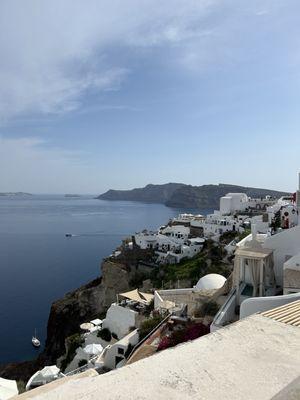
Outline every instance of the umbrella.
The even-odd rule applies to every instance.
[[[40,375],[45,378],[51,377],[55,377],[59,374],[60,370],[56,365],[51,365],[53,366],[47,366],[45,367],[40,371]]]
[[[101,325],[103,321],[101,319],[97,318],[98,319],[95,319],[89,322],[95,326],[100,326]]]
[[[82,323],[80,326],[81,329],[84,330],[88,331],[92,329],[93,327],[93,325],[89,322],[87,323]]]
[[[17,385],[15,380],[10,380],[2,378],[0,378],[0,400],[6,400],[18,394],[18,390]]]
[[[92,355],[99,355],[103,351],[103,347],[99,344],[91,344],[89,345],[88,345],[83,349],[85,353]]]

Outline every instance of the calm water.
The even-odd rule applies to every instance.
[[[31,346],[31,337],[36,327],[39,338],[44,342],[46,334],[46,326],[51,303],[69,291],[78,287],[99,275],[101,259],[110,254],[124,237],[144,228],[154,229],[168,221],[169,218],[184,210],[171,209],[161,205],[145,204],[129,202],[114,202],[102,201],[86,197],[74,198],[65,198],[61,196],[34,196],[25,198],[0,198],[0,363],[25,360],[37,356],[37,351]],[[72,238],[64,237],[67,232],[79,235]]]

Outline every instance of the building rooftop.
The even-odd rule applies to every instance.
[[[262,314],[263,316],[271,318],[276,321],[295,326],[300,327],[300,300],[295,301],[268,311],[263,312]]]
[[[63,399],[73,400],[78,399],[129,400],[138,399],[149,400],[176,399],[222,400],[251,400],[255,399],[264,400],[270,399],[284,390],[298,378],[300,369],[300,328],[282,323],[260,314],[256,314],[203,337],[156,354],[150,357],[103,375],[97,376],[81,376],[75,377],[71,380],[63,379],[21,395],[18,399],[46,400]]]

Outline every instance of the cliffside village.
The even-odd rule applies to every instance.
[[[294,194],[278,199],[270,197],[254,199],[243,193],[229,193],[220,199],[220,208],[212,214],[206,215],[181,214],[155,231],[141,231],[123,241],[122,245],[107,259],[112,263],[120,263],[134,254],[139,260],[135,265],[136,271],[149,277],[131,290],[119,293],[105,315],[83,323],[78,328],[79,333],[66,342],[66,354],[57,361],[57,365],[47,366],[33,375],[26,384],[26,392],[19,398],[36,398],[31,389],[39,387],[36,391],[38,398],[44,399],[43,385],[56,380],[53,390],[71,390],[67,398],[72,398],[72,389],[65,377],[75,378],[82,375],[86,381],[99,375],[99,397],[107,378],[102,374],[118,368],[120,382],[125,378],[133,381],[122,367],[130,365],[135,372],[134,362],[148,358],[141,366],[141,374],[155,362],[156,357],[146,358],[154,354],[160,354],[161,365],[176,354],[164,350],[185,342],[190,343],[176,349],[184,361],[184,349],[199,344],[197,354],[198,359],[209,358],[206,352],[210,349],[211,363],[223,354],[229,354],[236,369],[235,381],[244,380],[239,362],[243,357],[243,351],[247,352],[251,369],[251,356],[247,335],[251,333],[251,346],[257,346],[254,353],[258,352],[261,346],[265,348],[266,356],[277,352],[278,370],[273,371],[276,385],[267,380],[265,389],[271,395],[249,397],[242,395],[233,398],[270,398],[299,376],[299,340],[297,349],[292,339],[300,338],[300,177],[299,173],[299,188]],[[154,270],[158,276],[164,267],[175,266],[177,271],[202,256],[211,272],[203,276],[199,269],[198,280],[190,287],[183,286],[186,281],[178,279],[171,285],[161,279],[161,287],[154,287],[150,279]],[[213,261],[204,255],[218,250],[221,254],[221,262],[229,272],[228,277],[213,271]],[[252,366],[262,375],[263,362],[269,362],[260,360],[259,364]],[[219,347],[209,348],[217,333]],[[213,380],[217,370],[208,365]],[[192,384],[198,387],[202,371]],[[238,349],[234,356],[229,344],[231,336],[231,345]],[[297,366],[290,354],[298,354]],[[284,336],[284,346],[275,344]],[[296,367],[289,369],[289,360]],[[274,342],[267,342],[273,334]],[[168,368],[179,368],[172,366],[169,360]],[[254,387],[253,392],[264,389]],[[268,339],[264,333],[264,329],[269,334]],[[214,398],[221,398],[216,392]],[[224,360],[223,371],[227,367]],[[181,364],[178,357],[176,364]]]

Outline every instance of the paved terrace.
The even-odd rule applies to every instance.
[[[92,400],[135,400],[187,399],[224,400],[259,400],[270,399],[285,392],[297,379],[300,373],[300,327],[289,325],[264,316],[256,314],[237,322],[214,333],[193,341],[162,352],[115,371],[99,376],[80,375],[71,379],[62,379],[17,397],[18,400],[30,399],[35,400],[77,400],[81,399]]]

